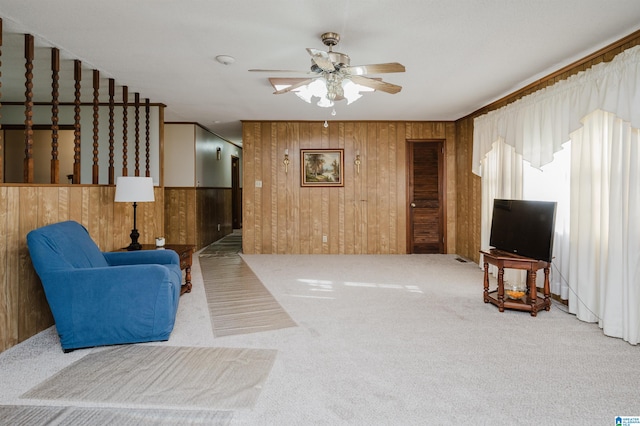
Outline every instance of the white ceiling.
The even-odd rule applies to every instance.
[[[640,0],[625,0],[252,0],[0,0],[5,35],[2,50],[2,101],[25,99],[23,33],[36,36],[35,86],[36,100],[45,101],[50,97],[50,46],[61,48],[63,81],[62,96],[72,100],[73,86],[72,58],[83,60],[83,96],[92,97],[91,69],[101,71],[101,99],[107,99],[107,78],[114,78],[117,86],[128,85],[131,101],[134,91],[153,102],[166,104],[165,121],[196,122],[231,141],[241,143],[241,120],[455,120],[640,28]],[[406,73],[379,75],[387,81],[404,87],[400,94],[370,93],[348,107],[344,101],[337,104],[334,118],[327,109],[303,102],[293,94],[274,95],[267,77],[303,77],[299,74],[251,73],[252,68],[308,71],[311,60],[305,48],[325,49],[319,35],[328,31],[339,32],[342,41],[334,50],[349,54],[353,65],[400,61],[406,68]],[[237,61],[230,66],[216,62],[216,55],[232,55]],[[21,66],[12,72],[12,63]]]

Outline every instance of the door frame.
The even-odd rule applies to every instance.
[[[406,214],[406,250],[407,254],[413,254],[413,222],[411,219],[411,209],[410,205],[413,201],[413,190],[414,186],[413,179],[413,156],[414,152],[413,148],[414,144],[421,143],[440,143],[441,151],[438,160],[439,201],[440,209],[440,226],[442,230],[442,240],[441,245],[443,254],[447,254],[447,201],[446,190],[447,186],[446,179],[446,138],[431,138],[429,139],[406,139],[405,143],[406,149],[407,164],[406,171],[406,189],[407,187],[405,208]]]

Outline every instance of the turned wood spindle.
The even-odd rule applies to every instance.
[[[114,156],[114,114],[115,104],[114,100],[115,94],[115,79],[109,79],[109,156],[108,179],[108,184],[111,185],[115,184]]]
[[[128,176],[127,154],[128,152],[128,87],[123,85],[123,149],[122,147],[123,161],[122,176]]]
[[[99,184],[99,99],[100,77],[99,71],[94,69],[93,72],[93,149],[92,184]]]
[[[76,184],[80,183],[81,173],[81,126],[80,122],[81,114],[80,116],[81,108],[81,74],[82,64],[80,60],[74,60],[74,78],[75,82],[74,86],[75,90],[74,95],[75,95],[74,102],[74,154],[73,175],[73,179],[72,183]]]
[[[25,34],[25,90],[25,100],[24,104],[25,108],[24,115],[25,113],[25,155],[23,167],[23,179],[24,183],[32,183],[34,178],[33,149],[33,70],[34,48],[34,37],[29,34]]]
[[[135,163],[134,176],[140,176],[140,169],[139,165],[140,155],[140,111],[140,94],[136,92],[134,95],[134,100],[135,122],[135,147],[134,151],[135,159]]]
[[[51,63],[52,79],[51,83],[52,89],[51,114],[51,155],[50,182],[53,184],[59,184],[59,160],[58,156],[59,138],[59,82],[60,60],[60,53],[58,48],[51,48]]]
[[[145,128],[146,132],[145,151],[146,160],[145,163],[145,177],[151,177],[150,170],[150,100],[146,97],[145,104]]]

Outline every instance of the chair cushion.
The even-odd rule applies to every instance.
[[[75,221],[67,221],[45,226],[29,232],[27,239],[35,269],[40,273],[71,268],[88,268],[109,266],[104,256],[99,248],[91,238],[86,228]]]

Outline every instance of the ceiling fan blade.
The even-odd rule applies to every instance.
[[[350,76],[351,79],[354,83],[388,93],[393,94],[397,93],[401,91],[402,87],[400,86],[385,82],[381,80],[360,76]]]
[[[308,84],[314,81],[316,77],[315,78],[303,79],[281,79],[284,80],[300,80],[296,82],[290,82],[294,83],[289,86],[279,90],[277,90],[272,94],[282,94],[287,93],[300,87]],[[271,84],[275,87],[277,83],[274,83],[274,80],[278,80],[269,78]],[[284,84],[289,84],[288,82]]]
[[[271,84],[276,91],[280,90],[284,87],[291,86],[295,85],[304,81],[309,81],[310,79],[306,77],[302,78],[289,78],[285,77],[281,78],[277,77],[270,77],[268,79]]]
[[[371,74],[388,73],[405,72],[405,68],[402,64],[395,62],[390,63],[386,63],[363,65],[354,66],[346,67],[346,71],[353,75],[362,75]]]
[[[327,52],[311,48],[307,48],[308,53],[312,56],[312,59],[316,65],[326,72],[332,72],[336,70]]]
[[[276,73],[283,72],[290,73],[307,74],[311,74],[311,72],[310,71],[292,70],[282,70],[262,69],[250,69],[247,71],[252,72],[265,72]]]

